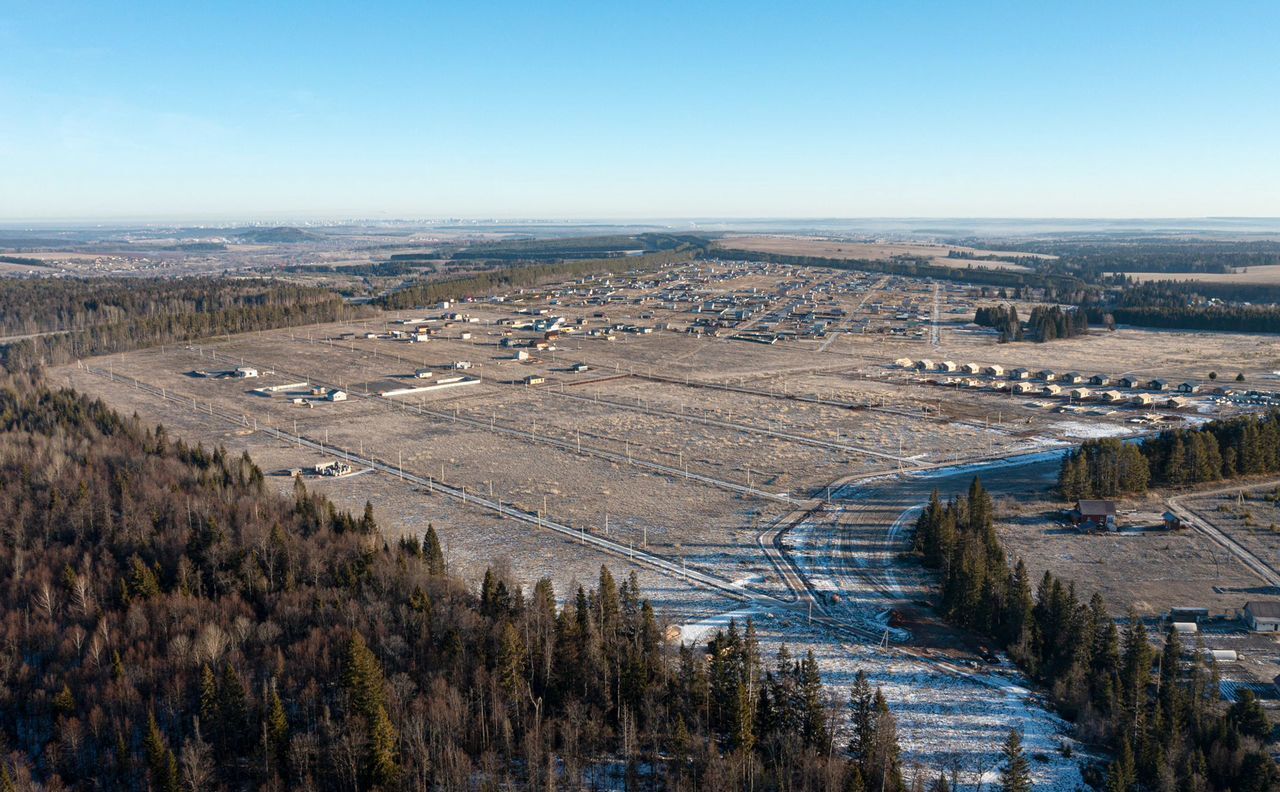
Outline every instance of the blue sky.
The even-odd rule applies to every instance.
[[[0,220],[393,217],[544,217],[548,218],[977,216],[1158,217],[1280,214],[1280,3],[1080,2],[602,3],[133,3],[0,0]]]

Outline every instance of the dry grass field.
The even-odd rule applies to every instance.
[[[811,237],[789,236],[746,236],[725,238],[717,243],[718,247],[789,255],[849,259],[884,260],[899,256],[907,256],[929,258],[937,265],[955,267],[977,266],[1003,269],[1026,270],[1022,265],[1005,261],[975,261],[947,257],[948,251],[961,251],[980,256],[1020,257],[1025,256],[1046,257],[1037,254],[976,249],[971,247],[921,243],[865,243],[840,241]]]
[[[1136,530],[1158,524],[1161,505],[1158,501],[1121,504],[1126,510],[1136,508],[1146,517],[1125,519],[1126,530],[1116,533],[1082,534],[1069,525],[1062,513],[1065,504],[1049,501],[1016,502],[1006,499],[997,503],[1002,517],[998,528],[1010,554],[1025,561],[1035,581],[1047,570],[1066,579],[1073,580],[1087,592],[1099,591],[1118,612],[1130,604],[1143,616],[1160,616],[1173,607],[1207,607],[1214,613],[1230,612],[1242,606],[1261,582],[1224,549],[1201,534],[1190,530],[1172,532]]]
[[[772,326],[799,297],[819,295],[847,311],[829,334],[764,344],[664,330],[646,334],[618,331],[613,341],[576,332],[519,362],[498,341],[538,309],[587,319],[586,325],[689,323],[690,311],[659,296],[663,286],[611,283],[617,303],[587,306],[576,288],[516,295],[512,302],[465,304],[475,322],[436,322],[432,341],[412,345],[382,337],[398,318],[440,314],[422,309],[370,320],[216,338],[204,343],[122,354],[92,364],[156,387],[197,407],[182,407],[72,366],[53,372],[88,392],[204,441],[247,449],[268,469],[314,465],[320,454],[273,441],[252,427],[270,425],[355,452],[402,463],[405,470],[459,486],[600,534],[608,512],[610,535],[728,579],[753,579],[769,591],[784,585],[754,542],[771,519],[795,507],[775,497],[784,492],[798,505],[835,482],[888,474],[905,467],[950,463],[1051,448],[1085,435],[1133,432],[1129,411],[1059,414],[1056,401],[931,385],[891,364],[901,356],[1100,373],[1203,379],[1208,359],[1219,371],[1243,370],[1252,383],[1280,368],[1280,351],[1250,336],[1125,330],[1047,344],[1003,344],[968,324],[975,298],[962,286],[812,268],[744,267],[722,271],[701,264],[667,275],[668,283],[693,282],[706,298],[744,294],[764,308],[748,322]],[[448,533],[460,568],[473,572],[494,558],[508,558],[532,580],[554,565],[560,535],[537,536],[490,513],[425,493],[379,472],[317,484],[353,507],[372,497],[392,536],[437,521]],[[1153,552],[1154,545],[1137,542],[1102,549],[1116,557],[1116,573],[1074,559],[1084,545],[1031,526],[1024,546],[1044,548],[1044,565],[1065,564],[1083,582],[1111,575],[1136,587],[1115,589],[1116,600],[1152,601],[1147,592],[1159,581],[1127,568]],[[480,385],[395,398],[400,410],[378,392],[415,383],[413,370],[426,367],[440,377],[458,360],[470,361]],[[1171,590],[1177,596],[1215,585],[1205,572],[1206,555],[1174,545],[1162,551],[1161,575],[1185,574]],[[350,401],[298,406],[283,394],[262,396],[255,387],[304,381],[350,390]],[[201,378],[193,370],[222,371],[243,363],[264,373],[256,380]],[[930,330],[936,317],[936,341],[866,330],[915,324]],[[558,572],[557,584],[588,574],[577,561]],[[239,428],[207,413],[208,406],[243,417]],[[519,381],[529,373],[547,377],[546,385],[525,388]],[[587,363],[589,372],[571,373],[573,362]]]
[[[1169,280],[1242,285],[1280,285],[1280,264],[1250,267],[1230,273],[1177,273],[1131,272],[1120,273],[1140,282]]]

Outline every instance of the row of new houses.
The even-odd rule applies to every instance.
[[[1056,397],[1065,396],[1076,401],[1097,400],[1104,403],[1116,405],[1127,403],[1141,407],[1148,407],[1156,405],[1156,397],[1148,393],[1141,393],[1132,395],[1116,390],[1095,391],[1087,387],[1066,388],[1052,383],[1040,385],[1031,382],[1019,381],[1013,382],[1001,381],[989,382],[981,379],[967,378],[949,378],[941,380],[929,380],[935,384],[978,389],[988,387],[1000,392],[1007,392],[1017,395],[1028,395],[1037,394],[1047,397]],[[1162,402],[1163,406],[1176,409],[1188,406],[1189,400],[1182,396],[1175,395]]]
[[[984,366],[974,363],[957,364],[951,361],[936,362],[926,359],[916,360],[901,358],[894,362],[900,367],[924,372],[931,371],[947,373],[961,372],[969,374],[981,374],[993,377],[1006,377],[1010,380],[1017,381],[1035,380],[1048,383],[1085,384],[1096,387],[1111,386],[1130,389],[1146,389],[1163,392],[1175,390],[1181,393],[1197,393],[1201,387],[1198,383],[1187,381],[1175,384],[1167,380],[1158,378],[1147,380],[1126,376],[1114,379],[1104,374],[1086,376],[1078,372],[1059,373],[1049,369],[1034,371],[1024,368],[1016,368],[1006,371],[1004,367],[997,364]]]

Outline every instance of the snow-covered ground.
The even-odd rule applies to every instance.
[[[766,610],[755,604],[747,607],[715,614],[695,622],[679,625],[680,642],[686,644],[704,643],[718,630],[726,630],[731,621],[736,621],[740,626],[750,619],[757,622],[763,618],[768,618]]]
[[[1000,748],[1011,727],[1022,730],[1038,790],[1075,790],[1083,787],[1080,769],[1081,754],[1068,735],[1070,726],[1050,711],[1027,679],[1010,664],[973,669],[924,657],[915,651],[871,642],[854,642],[790,614],[755,620],[762,647],[789,643],[794,656],[812,647],[819,659],[826,683],[843,704],[859,668],[883,689],[898,720],[905,763],[918,765],[930,773],[957,768],[965,788],[994,781],[1000,766]],[[847,487],[838,494],[844,508],[808,519],[787,532],[784,541],[789,556],[823,602],[826,613],[845,623],[881,634],[889,628],[890,643],[904,640],[910,635],[887,627],[888,608],[914,597],[929,582],[918,568],[905,567],[897,555],[934,479],[953,477],[959,482],[976,473],[1021,465],[1033,465],[1051,471],[1066,449],[1061,446],[1008,459],[953,466],[902,476],[902,487],[880,480]],[[1070,743],[1074,758],[1063,757],[1061,747]]]
[[[993,783],[1000,769],[1000,748],[1011,726],[1023,731],[1026,754],[1031,757],[1036,789],[1054,792],[1083,789],[1078,757],[1069,760],[1060,753],[1063,744],[1079,749],[1067,735],[1070,726],[1047,710],[1016,670],[1003,666],[969,676],[951,672],[930,662],[912,657],[900,650],[840,640],[822,628],[808,626],[790,614],[770,613],[768,609],[748,608],[728,612],[682,627],[684,641],[705,641],[715,629],[726,627],[731,617],[741,626],[748,615],[754,620],[765,666],[770,667],[778,648],[785,643],[794,658],[813,648],[832,699],[840,706],[838,745],[845,745],[849,737],[848,694],[858,670],[865,671],[873,685],[881,686],[897,719],[904,763],[909,778],[920,771],[929,779],[939,771],[957,768],[964,788],[973,788],[981,778],[985,784]]]
[[[1068,437],[1084,439],[1096,439],[1110,437],[1118,437],[1133,434],[1133,429],[1127,426],[1101,422],[1073,421],[1059,421],[1050,425],[1063,435]]]

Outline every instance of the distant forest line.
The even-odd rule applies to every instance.
[[[326,289],[300,286],[264,279],[236,280],[209,278],[171,280],[109,278],[105,279],[0,279],[0,326],[6,334],[46,333],[0,345],[0,361],[13,370],[63,364],[78,358],[114,353],[169,343],[178,343],[218,335],[334,321],[370,314],[369,308],[347,305],[340,295]]]

